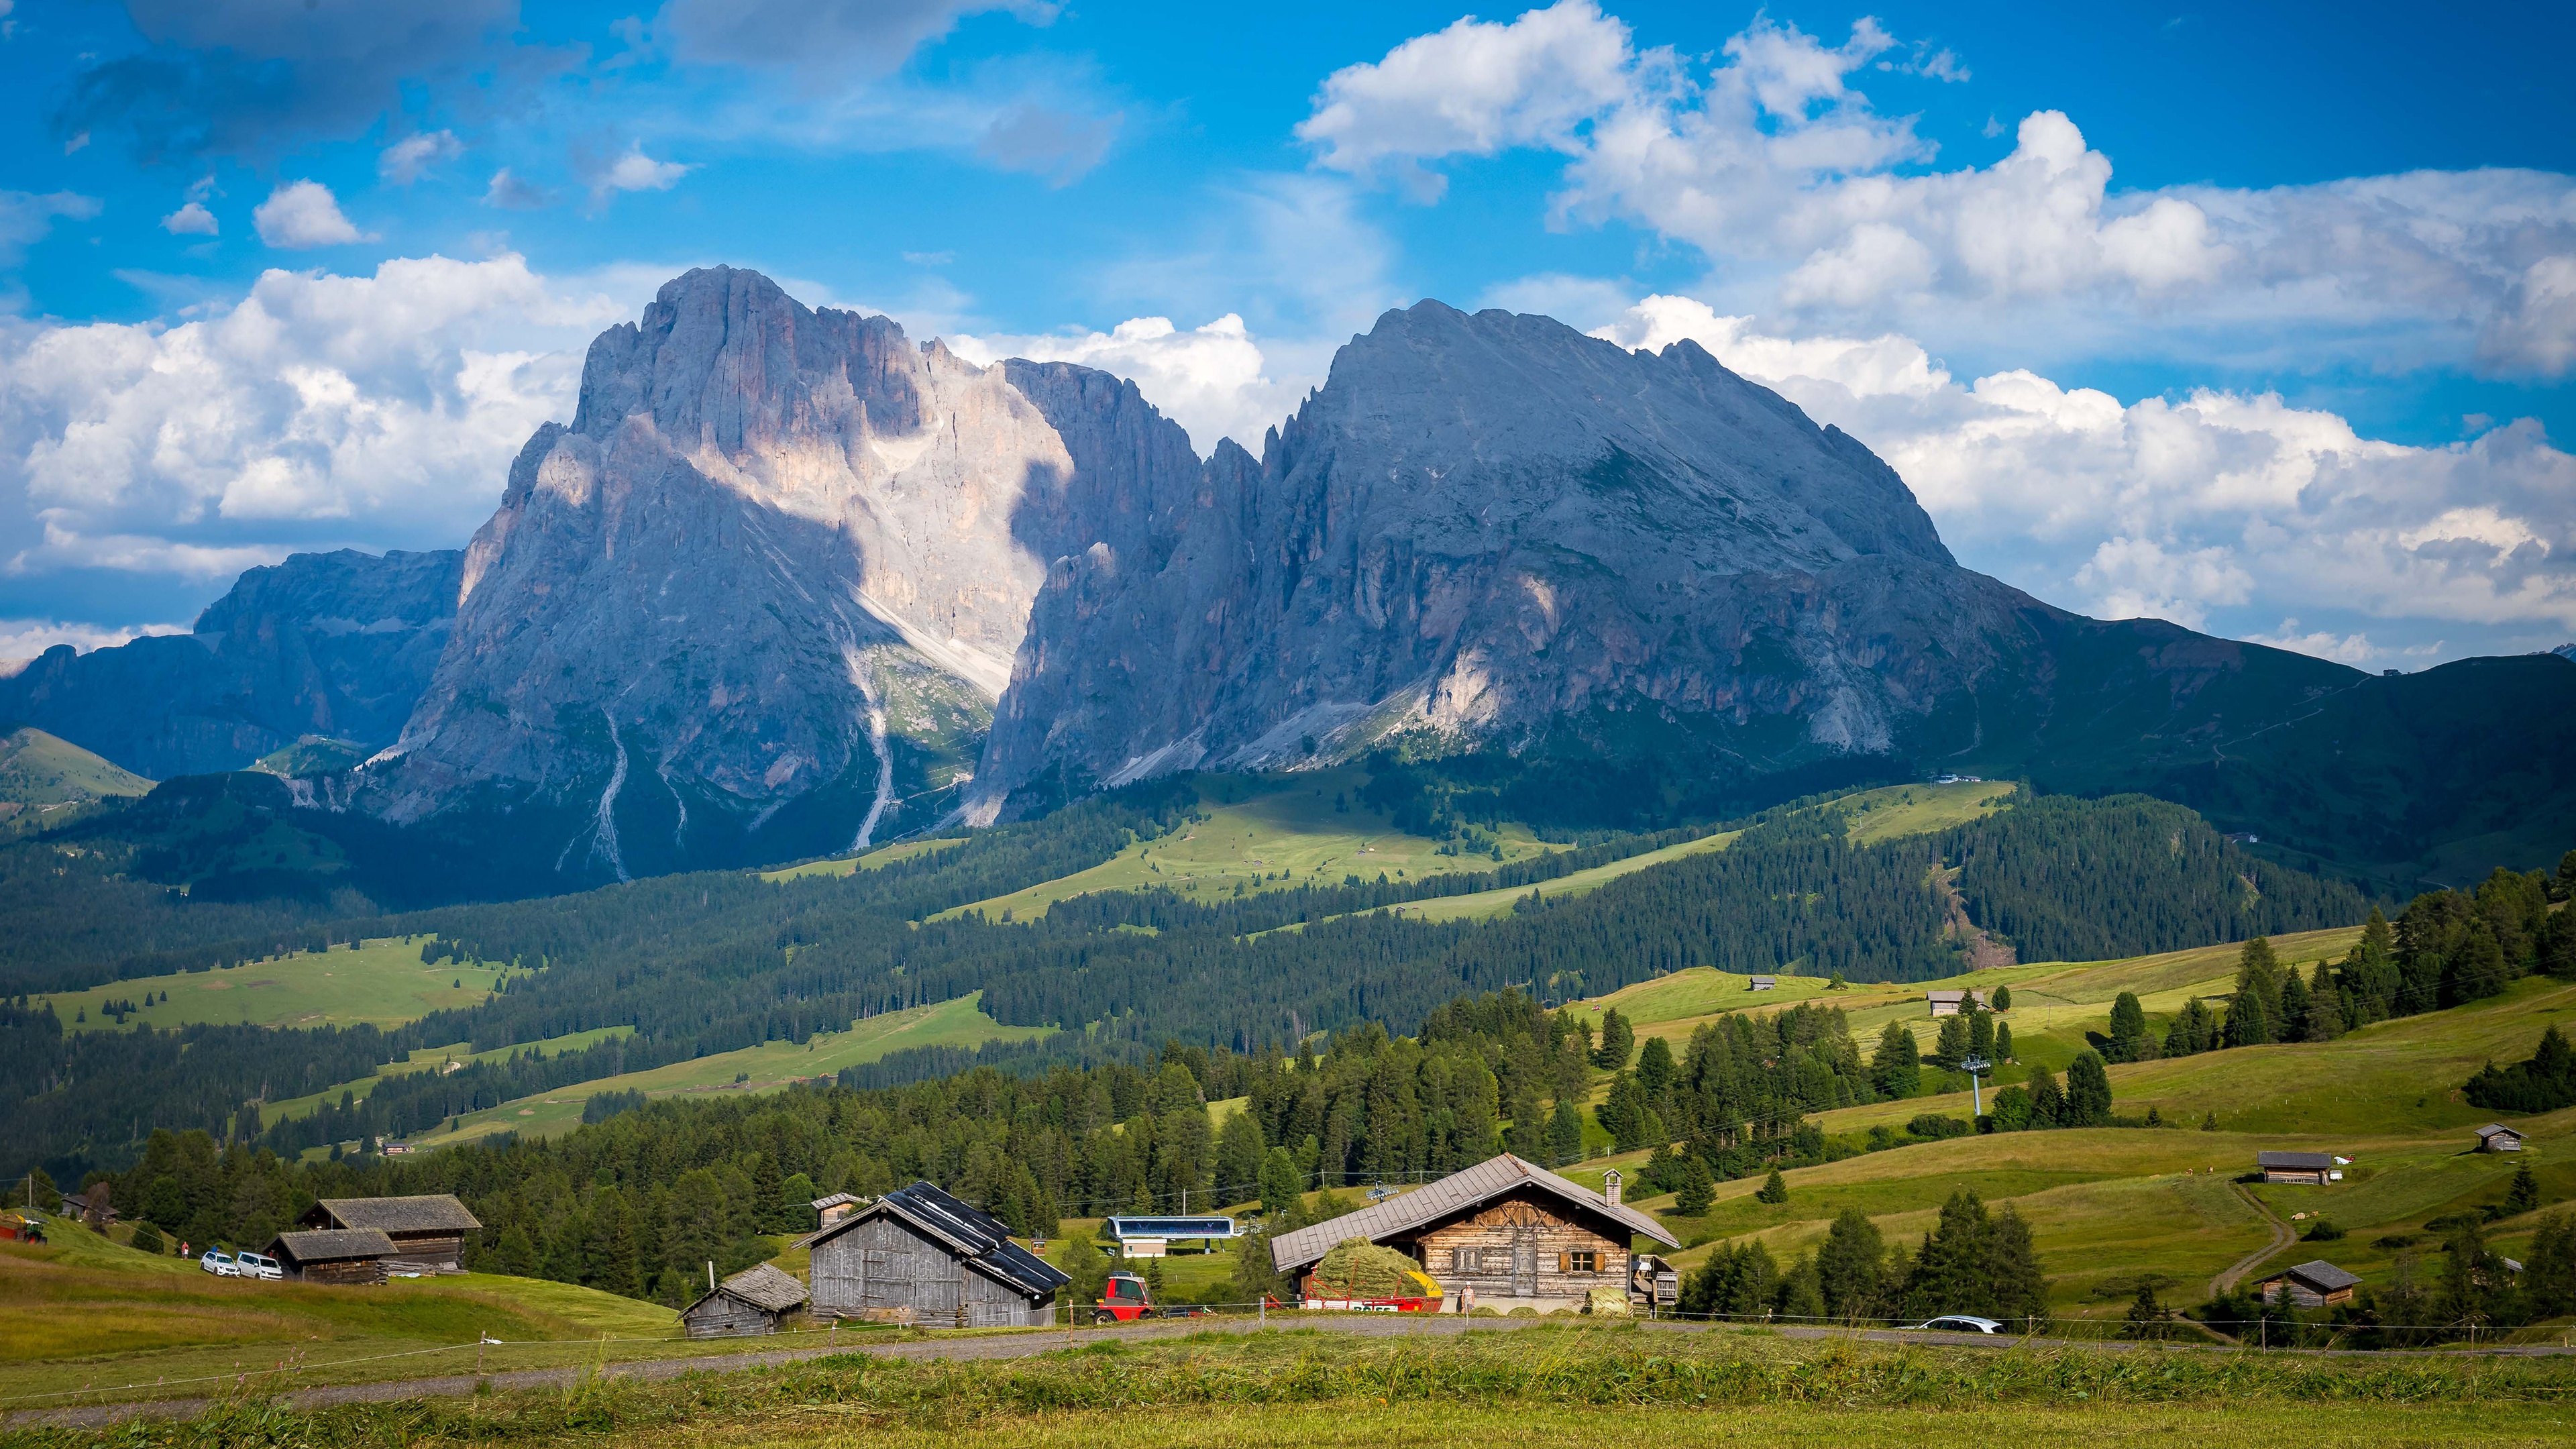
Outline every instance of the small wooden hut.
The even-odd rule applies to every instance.
[[[378,1228],[289,1231],[278,1234],[265,1251],[278,1261],[289,1280],[331,1284],[381,1284],[387,1280],[385,1261],[397,1251],[391,1239]]]
[[[2514,1152],[2522,1150],[2524,1135],[2517,1130],[2501,1124],[2491,1123],[2476,1129],[2476,1135],[2479,1140],[2477,1150],[2485,1153]]]
[[[2333,1155],[2326,1153],[2283,1151],[2262,1151],[2257,1153],[2257,1166],[2264,1182],[2325,1186],[2330,1183],[2335,1166]]]
[[[715,1288],[682,1310],[681,1319],[688,1338],[765,1335],[777,1332],[783,1317],[803,1306],[809,1300],[805,1284],[771,1264],[764,1263],[726,1278]]]
[[[2361,1280],[2358,1276],[2324,1261],[2316,1260],[2280,1271],[2263,1280],[2260,1285],[2261,1298],[2266,1302],[2287,1302],[2302,1308],[2325,1308],[2350,1303]]]
[[[1055,1295],[1068,1276],[1011,1240],[1006,1224],[926,1182],[917,1182],[866,1204],[802,1240],[810,1248],[814,1311],[818,1314],[929,1327],[1035,1326],[1052,1322]]]
[[[461,1273],[464,1234],[481,1230],[482,1224],[451,1194],[398,1197],[320,1200],[302,1216],[303,1226],[316,1229],[374,1229],[383,1233],[394,1246],[384,1265],[388,1273]]]

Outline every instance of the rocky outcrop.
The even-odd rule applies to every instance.
[[[1099,542],[1057,564],[1040,596],[975,789],[978,819],[1042,803],[1067,788],[1196,767],[1297,768],[1392,743],[1427,751],[1554,752],[1616,768],[1648,756],[1706,779],[1752,779],[1837,760],[2015,762],[2090,724],[2188,733],[2231,702],[2269,708],[2357,676],[2333,665],[2146,622],[2105,625],[2060,611],[1956,564],[1905,484],[1867,449],[1683,341],[1659,354],[1627,351],[1547,319],[1424,303],[1388,315],[1337,357],[1327,382],[1254,458],[1221,445],[1190,504],[1141,550]]]
[[[149,637],[83,655],[59,645],[0,681],[0,723],[33,725],[151,779],[233,770],[308,736],[349,739],[374,748],[395,739],[437,666],[454,616],[463,555],[456,550],[375,554],[345,551],[294,555],[280,564],[247,570],[229,593],[205,610],[189,635]]]
[[[366,769],[361,804],[395,822],[469,825],[505,817],[511,849],[543,843],[544,868],[572,879],[849,849],[949,811],[970,778],[1049,560],[1100,537],[1141,548],[1162,508],[1157,490],[1194,488],[1198,471],[1183,434],[1116,378],[1066,366],[977,369],[934,342],[914,346],[892,320],[804,307],[759,274],[714,267],[668,283],[637,325],[614,327],[592,345],[573,423],[539,430],[515,462],[501,506],[467,550],[456,634],[402,739]]]

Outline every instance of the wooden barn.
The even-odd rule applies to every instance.
[[[764,1263],[731,1276],[682,1310],[681,1319],[688,1338],[765,1335],[777,1332],[783,1318],[809,1301],[805,1284],[771,1264]]]
[[[1463,1312],[1474,1303],[1493,1308],[1579,1309],[1596,1288],[1628,1292],[1632,1284],[1630,1243],[1639,1236],[1679,1249],[1680,1242],[1651,1217],[1507,1153],[1357,1212],[1280,1235],[1270,1244],[1275,1267],[1284,1274],[1303,1274],[1339,1243],[1356,1236],[1407,1253],[1444,1289],[1444,1302]]]
[[[1935,1018],[1957,1015],[1971,1006],[1980,1011],[1991,1009],[1987,995],[1979,990],[1933,990],[1926,993],[1930,1015]]]
[[[378,1228],[289,1231],[278,1234],[265,1251],[277,1260],[288,1280],[330,1284],[381,1284],[387,1280],[386,1260],[395,1254],[394,1242]]]
[[[2487,1153],[2522,1151],[2524,1135],[2515,1129],[2499,1124],[2492,1123],[2475,1130],[2478,1143],[2477,1151]]]
[[[2265,1183],[2284,1183],[2324,1186],[2332,1181],[2335,1165],[2333,1154],[2289,1151],[2262,1151],[2257,1153],[2257,1167]]]
[[[384,1233],[394,1249],[383,1265],[388,1273],[461,1273],[464,1236],[483,1227],[453,1194],[400,1197],[320,1200],[301,1219],[307,1228],[339,1230],[373,1229]]]
[[[2260,1283],[2261,1298],[2266,1302],[2287,1302],[2303,1308],[2325,1308],[2349,1303],[2362,1280],[2356,1275],[2319,1259],[2280,1271]]]
[[[802,1240],[812,1250],[809,1272],[815,1314],[932,1327],[1036,1326],[1052,1322],[1055,1295],[1068,1276],[1011,1240],[1006,1224],[928,1183],[918,1182],[864,1205]]]

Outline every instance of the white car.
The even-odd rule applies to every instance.
[[[240,1269],[233,1255],[222,1250],[209,1248],[200,1258],[200,1266],[206,1272],[220,1276],[240,1276]]]
[[[2000,1321],[1971,1315],[1944,1315],[1908,1327],[1908,1331],[1935,1331],[1992,1335],[2003,1333],[2006,1327]]]
[[[243,1252],[236,1256],[236,1271],[238,1276],[263,1280],[278,1281],[283,1279],[283,1268],[275,1259],[259,1253]]]

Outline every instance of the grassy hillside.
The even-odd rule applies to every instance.
[[[456,1119],[454,1126],[414,1138],[417,1147],[444,1146],[507,1133],[553,1137],[579,1127],[583,1108],[592,1095],[607,1091],[642,1091],[649,1097],[719,1093],[760,1093],[779,1090],[799,1082],[832,1077],[845,1067],[868,1064],[896,1051],[939,1046],[973,1048],[995,1040],[1020,1041],[1047,1034],[1047,1029],[1002,1025],[981,1013],[977,993],[945,1002],[865,1019],[843,1033],[818,1033],[803,1045],[781,1041],[571,1085],[540,1097],[520,1099]]]
[[[0,736],[0,830],[37,829],[70,816],[81,806],[108,799],[139,797],[149,793],[155,783],[42,730],[24,726]]]
[[[126,980],[86,990],[45,995],[62,1021],[73,1030],[111,1029],[122,1024],[102,1010],[110,1000],[139,1004],[124,1020],[164,1028],[199,1023],[300,1027],[365,1023],[386,1027],[417,1020],[435,1011],[481,1003],[506,973],[506,968],[449,961],[426,966],[419,957],[426,937],[372,939],[356,946],[296,954],[225,969]]]
[[[314,1093],[265,1105],[262,1110],[263,1120],[273,1122],[307,1116],[326,1102],[336,1102],[344,1092],[363,1101],[385,1080],[424,1071],[450,1069],[458,1064],[504,1060],[514,1054],[533,1051],[550,1057],[631,1033],[628,1027],[604,1027],[530,1043],[523,1043],[477,1052],[466,1042],[414,1049],[402,1060],[384,1064],[370,1077],[332,1085]]]

